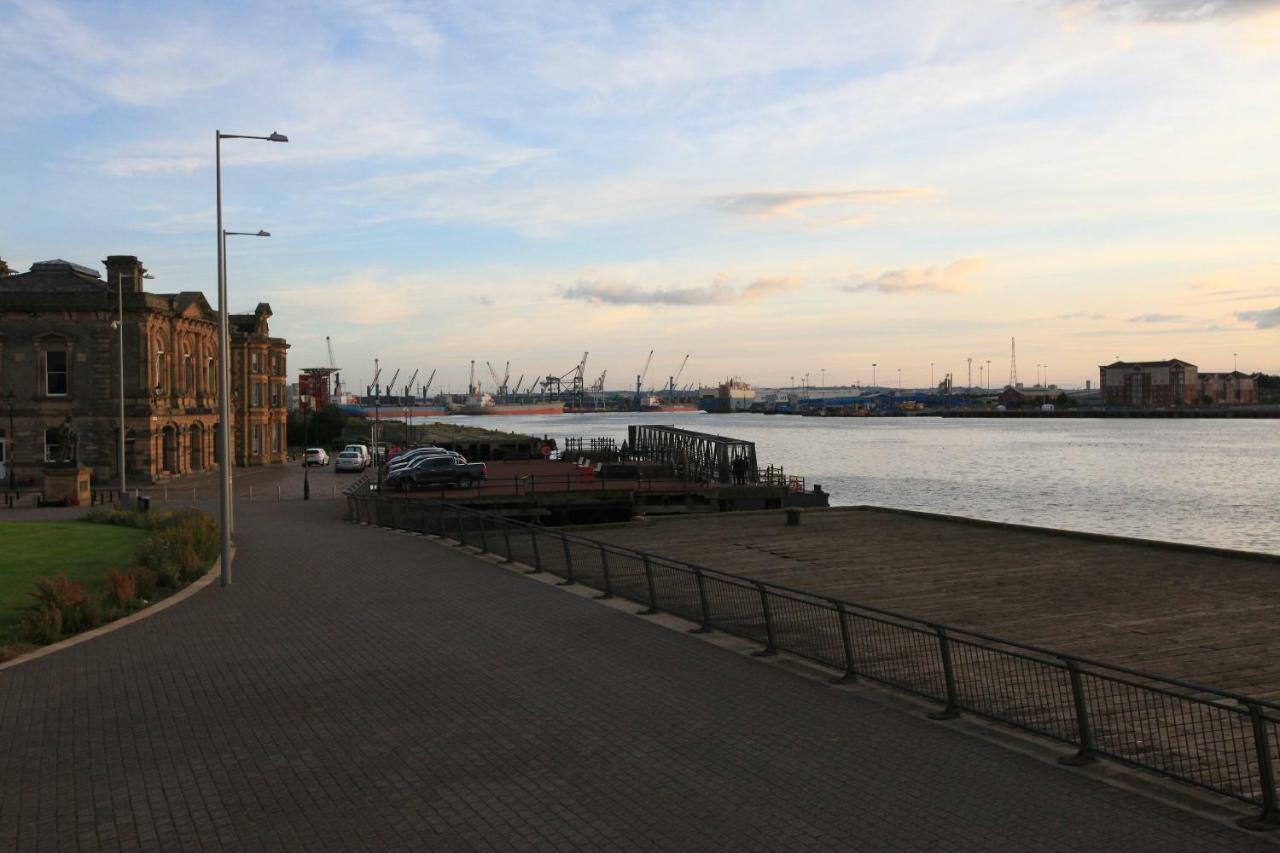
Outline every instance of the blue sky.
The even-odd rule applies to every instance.
[[[155,290],[214,289],[213,131],[289,134],[287,146],[235,140],[223,145],[227,228],[272,231],[271,240],[238,240],[228,253],[233,311],[270,301],[296,367],[326,363],[326,334],[352,383],[367,382],[375,355],[390,367],[438,369],[437,383],[459,389],[471,360],[512,363],[512,376],[565,372],[588,350],[590,372],[621,388],[655,349],[654,374],[665,376],[690,352],[687,378],[710,383],[730,375],[772,385],[806,373],[833,383],[891,379],[918,386],[950,369],[964,382],[966,357],[1007,380],[1009,337],[1018,337],[1020,378],[1079,384],[1110,359],[1183,357],[1207,369],[1280,369],[1280,3],[1196,0],[1061,2],[518,3],[427,3],[398,0],[197,3],[0,1],[6,52],[0,98],[1,257],[17,268],[54,256],[92,265],[110,254],[138,254],[153,272]]]

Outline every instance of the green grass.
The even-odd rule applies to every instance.
[[[102,592],[102,577],[111,569],[125,569],[131,565],[133,552],[150,535],[148,531],[119,526],[71,521],[0,522],[0,642],[11,635],[21,613],[32,601],[28,593],[34,589],[34,579],[39,576],[53,576],[64,573],[71,579],[81,582],[93,593]]]

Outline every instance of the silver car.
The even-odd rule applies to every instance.
[[[357,451],[344,451],[338,454],[334,464],[334,468],[335,474],[343,472],[358,472],[362,471],[368,466],[363,454]]]

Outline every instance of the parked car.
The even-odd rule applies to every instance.
[[[363,444],[348,444],[343,449],[342,453],[351,452],[355,452],[359,454],[363,460],[365,468],[372,463],[372,457],[368,446]]]
[[[311,466],[315,465],[322,466],[327,466],[330,460],[326,451],[322,448],[307,448],[304,453],[303,462],[303,466]]]
[[[394,465],[425,454],[439,454],[445,452],[443,448],[427,445],[410,448],[402,451],[394,455],[388,460],[388,464]]]
[[[388,488],[409,491],[415,489],[454,484],[462,488],[469,488],[472,484],[485,478],[487,471],[485,464],[460,462],[452,456],[425,457],[417,466],[403,468],[391,473],[385,481]]]
[[[467,459],[460,454],[450,451],[437,449],[432,451],[424,453],[398,457],[388,465],[388,471],[392,472],[417,466],[427,459],[446,457],[452,458],[462,463],[466,463]]]
[[[334,465],[335,474],[349,471],[354,472],[359,472],[364,470],[368,465],[367,461],[363,455],[357,451],[344,450],[337,455]]]

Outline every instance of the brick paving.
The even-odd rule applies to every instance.
[[[553,588],[436,542],[341,523],[339,501],[242,505],[234,587],[208,589],[155,617],[0,674],[0,850],[783,850],[1274,850],[1271,842],[967,736],[947,725],[788,673]]]

